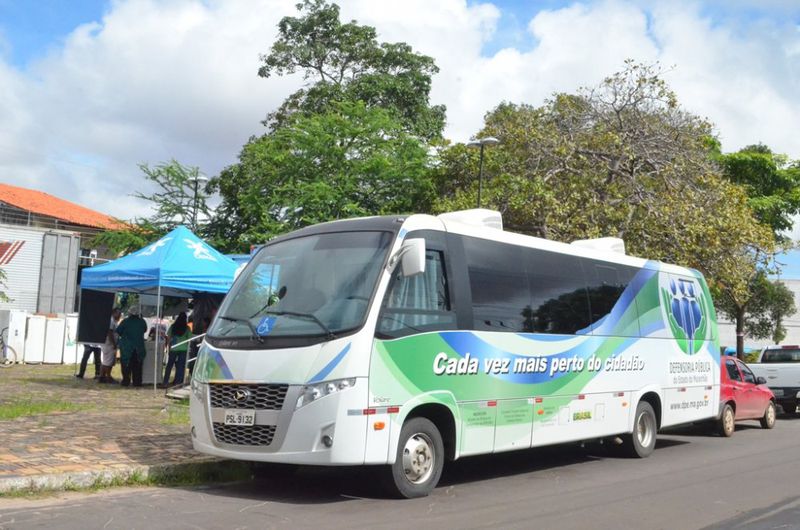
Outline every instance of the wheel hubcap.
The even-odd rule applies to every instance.
[[[644,413],[639,415],[637,422],[637,437],[641,446],[645,447],[649,447],[653,440],[654,432],[650,418]]]
[[[769,407],[768,405],[767,417],[767,421],[770,425],[774,422],[775,418],[775,410],[774,406],[770,405]]]
[[[433,444],[430,438],[424,433],[418,433],[409,437],[405,444],[403,452],[403,464],[406,477],[411,483],[418,484],[426,482],[430,477],[433,471],[434,465],[434,455]]]
[[[734,420],[732,412],[730,410],[726,410],[726,412],[724,422],[724,427],[726,432],[730,432],[733,430],[734,426]]]

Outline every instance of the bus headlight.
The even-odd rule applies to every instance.
[[[191,383],[191,389],[193,394],[197,399],[202,400],[204,397],[205,384],[200,382],[196,379],[192,378]]]
[[[197,353],[194,370],[192,372],[192,380],[201,383],[207,383],[208,381],[207,371],[208,355],[208,347],[205,341],[203,341],[200,346]]]
[[[356,382],[356,378],[343,379],[327,381],[313,384],[305,385],[301,394],[296,403],[296,408],[298,409],[323,397],[355,386]]]

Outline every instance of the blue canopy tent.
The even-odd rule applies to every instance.
[[[227,293],[231,286],[239,264],[211,247],[185,227],[179,226],[157,241],[131,254],[107,263],[84,269],[82,273],[81,288],[106,291],[157,294],[166,296],[189,297],[198,292]]]
[[[199,293],[228,293],[240,265],[211,247],[185,227],[180,226],[157,241],[131,254],[107,263],[84,269],[81,278],[81,288],[109,292],[127,292],[157,295],[157,319],[161,319],[161,296],[191,297]],[[158,372],[156,364],[158,355],[154,355],[154,373]],[[159,333],[156,337],[156,352],[158,348]]]

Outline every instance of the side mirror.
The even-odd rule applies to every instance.
[[[767,382],[766,379],[762,376],[758,376],[756,379],[756,384],[760,385],[764,385],[768,383]]]
[[[423,273],[425,269],[426,247],[424,238],[414,238],[404,241],[401,247],[395,254],[390,257],[386,269],[391,272],[399,262],[402,268],[402,273],[404,277],[408,277]]]
[[[395,254],[391,256],[387,265],[387,270],[391,272],[399,262],[402,267],[402,273],[404,277],[409,277],[425,272],[425,257],[426,251],[425,240],[422,238],[415,238],[404,241],[401,247]]]
[[[404,241],[400,251],[402,271],[404,277],[408,277],[423,273],[425,270],[426,247],[424,238],[415,238]]]

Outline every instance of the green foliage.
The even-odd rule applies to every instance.
[[[104,231],[93,238],[90,244],[94,247],[105,247],[115,254],[122,255],[130,253],[139,249],[159,239],[164,233],[153,225],[148,219],[137,219],[127,224],[125,229]]]
[[[360,103],[336,103],[332,111],[313,115],[297,115],[281,128],[249,142],[242,150],[239,163],[226,169],[210,184],[221,194],[222,202],[208,231],[216,247],[228,250],[246,250],[250,244],[262,243],[272,236],[312,224],[344,218],[405,212],[427,208],[432,200],[433,187],[428,178],[428,155],[425,145],[405,131],[403,124],[387,111]]]
[[[177,226],[182,225],[187,226],[195,232],[202,232],[207,219],[211,216],[211,211],[206,201],[208,195],[206,190],[205,179],[197,167],[184,166],[175,160],[152,167],[147,164],[139,164],[146,180],[154,184],[158,191],[148,194],[135,191],[134,196],[148,202],[154,212],[150,217],[133,219],[125,228],[102,233],[92,240],[92,246],[104,246],[115,253],[126,254],[139,249],[150,243],[155,241]]]
[[[577,94],[557,94],[541,107],[503,103],[487,115],[484,129],[477,136],[495,136],[501,143],[485,151],[485,204],[501,211],[508,228],[560,241],[607,236],[623,237],[631,254],[697,268],[705,274],[715,293],[741,306],[749,301],[751,282],[769,260],[776,244],[771,230],[754,219],[744,189],[723,178],[716,162],[719,145],[708,122],[683,110],[663,79],[659,67],[628,62],[624,70],[605,79],[598,87],[580,90]],[[441,150],[435,177],[441,198],[435,206],[437,212],[473,206],[477,189],[477,153],[460,144]]]
[[[779,239],[786,239],[781,233],[791,229],[793,224],[792,216],[800,213],[800,163],[788,164],[785,156],[775,154],[766,146],[760,144],[746,147],[735,153],[718,156],[725,177],[744,188],[748,196],[748,202],[759,221],[771,227]]]
[[[406,43],[378,43],[375,28],[358,24],[354,21],[342,24],[339,19],[339,7],[324,0],[305,0],[296,6],[301,16],[283,18],[278,25],[279,35],[269,54],[261,56],[262,64],[258,73],[263,77],[292,74],[299,71],[310,84],[293,94],[274,112],[268,115],[266,122],[274,130],[288,123],[291,116],[298,112],[309,114],[329,112],[335,103],[346,101],[363,103],[369,108],[378,107],[389,111],[403,126],[408,133],[427,140],[440,138],[445,122],[445,107],[429,105],[431,76],[439,71],[432,58],[414,52]]]
[[[174,160],[151,167],[146,164],[139,164],[146,179],[156,185],[159,191],[149,194],[136,192],[134,196],[151,202],[155,213],[147,219],[147,223],[159,232],[165,233],[179,225],[187,226],[195,232],[202,226],[202,219],[210,217],[210,210],[206,202],[205,183],[206,179],[201,175],[198,167],[185,166]]]
[[[786,329],[783,323],[786,317],[793,315],[796,311],[793,292],[780,281],[771,281],[763,271],[753,277],[749,286],[750,297],[742,309],[744,328],[746,335],[755,339],[771,339],[773,343],[779,343],[786,337]],[[718,301],[719,310],[728,317],[734,319],[741,308],[735,304],[731,303],[731,299],[723,295]]]

